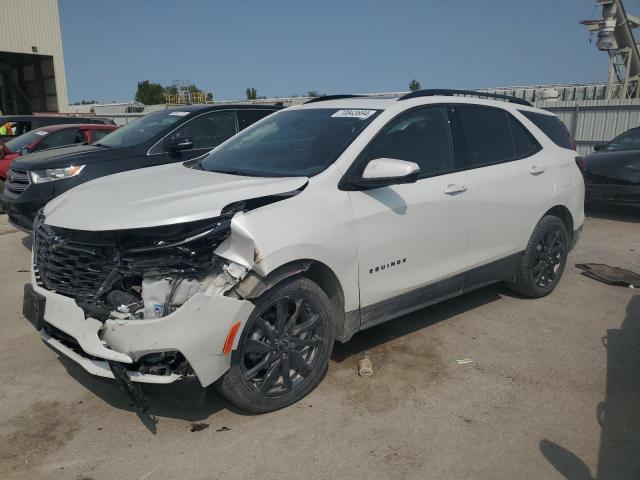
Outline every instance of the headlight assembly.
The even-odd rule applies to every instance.
[[[79,175],[85,167],[85,165],[75,165],[69,167],[40,170],[31,170],[30,173],[31,179],[33,183],[37,184],[69,178]]]

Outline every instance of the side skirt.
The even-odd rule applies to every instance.
[[[392,298],[375,303],[350,312],[345,312],[345,333],[337,339],[342,342],[348,341],[355,333],[423,308],[491,284],[504,281],[514,282],[518,266],[524,252],[519,252],[487,264],[419,288]]]

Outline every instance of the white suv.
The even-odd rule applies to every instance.
[[[136,405],[146,406],[139,383],[167,384],[194,374],[203,387],[214,383],[236,405],[254,412],[271,411],[294,403],[316,387],[327,367],[334,341],[347,342],[355,332],[494,282],[506,282],[523,295],[540,298],[555,289],[583,223],[584,185],[569,135],[556,117],[519,99],[464,91],[424,90],[396,98],[353,96],[325,97],[272,114],[195,161],[121,173],[83,184],[50,202],[34,223],[33,275],[25,290],[24,311],[49,345],[94,375],[115,379]]]

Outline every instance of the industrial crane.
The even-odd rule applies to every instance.
[[[597,34],[597,40],[596,45],[599,50],[608,52],[610,59],[609,74],[606,97],[610,99],[619,99],[640,98],[640,53],[632,31],[640,25],[640,19],[626,13],[622,0],[596,0],[596,4],[602,7],[602,19],[584,20],[579,23],[587,26],[592,34]]]

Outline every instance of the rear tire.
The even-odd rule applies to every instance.
[[[334,323],[337,317],[335,307],[321,288],[309,279],[299,277],[283,281],[262,295],[255,303],[255,308],[247,321],[238,343],[238,348],[232,352],[230,370],[215,384],[220,392],[230,401],[244,410],[255,413],[264,413],[280,409],[297,402],[313,390],[321,381],[327,368],[334,341]]]
[[[515,284],[511,285],[512,289],[521,294],[531,298],[539,298],[547,295],[553,291],[561,278],[565,267],[569,248],[569,236],[564,222],[557,217],[550,215],[542,218],[533,231],[518,268]]]

